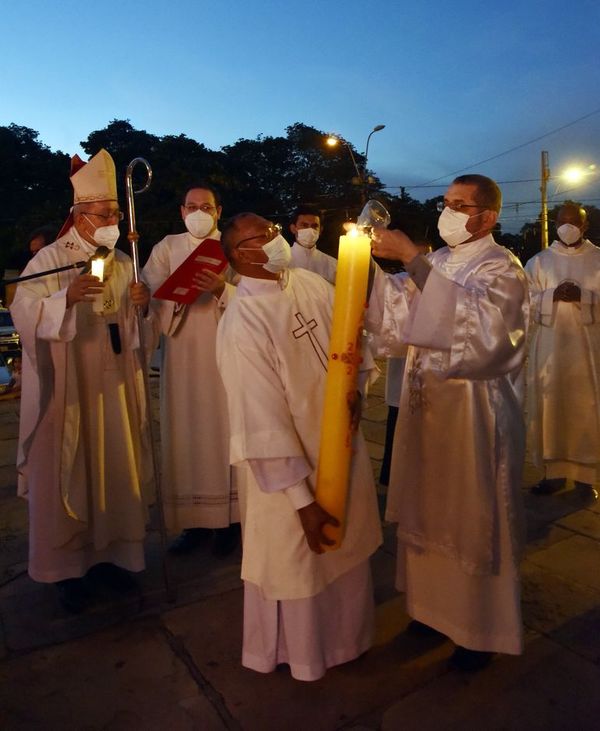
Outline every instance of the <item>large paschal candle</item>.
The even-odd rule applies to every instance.
[[[332,551],[340,547],[343,537],[352,448],[352,427],[349,403],[356,398],[363,316],[366,302],[371,250],[369,237],[354,229],[340,238],[332,326],[321,428],[321,436],[315,498],[319,505],[341,522],[339,527],[325,526],[324,531],[327,536],[335,541],[335,545],[323,547]]]

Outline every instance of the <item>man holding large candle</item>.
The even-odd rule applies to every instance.
[[[322,676],[328,667],[352,660],[371,646],[373,625],[373,598],[368,558],[382,541],[372,471],[362,435],[355,435],[345,535],[340,550],[323,552],[323,546],[331,543],[322,530],[338,522],[315,501],[314,492],[333,303],[333,287],[320,276],[302,269],[288,269],[291,249],[274,224],[251,213],[237,215],[224,229],[221,242],[232,267],[241,275],[235,300],[230,303],[218,327],[217,358],[227,394],[231,433],[230,462],[247,473],[240,496],[243,529],[244,631],[242,664],[260,672],[271,672],[280,663],[289,663],[293,677],[312,681]]]
[[[524,447],[524,435],[519,378],[525,357],[528,299],[526,278],[518,259],[494,242],[492,234],[501,206],[501,192],[493,180],[476,174],[457,177],[445,194],[438,229],[447,246],[424,258],[411,240],[400,231],[374,230],[373,254],[403,262],[411,278],[385,275],[377,268],[368,310],[368,328],[380,337],[382,355],[400,355],[407,344],[408,350],[397,424],[386,518],[398,522],[398,553],[397,588],[406,592],[407,609],[416,631],[439,631],[457,643],[451,664],[463,670],[478,670],[490,661],[492,652],[517,654],[523,651],[518,568],[522,527],[520,486]]]
[[[103,149],[86,164],[76,156],[72,160],[73,209],[58,240],[40,250],[24,270],[25,276],[91,259],[100,246],[108,250],[101,283],[98,277],[77,268],[19,283],[11,311],[23,345],[23,388],[18,459],[19,492],[29,503],[29,575],[36,581],[56,584],[61,603],[68,612],[81,612],[90,601],[89,577],[122,589],[132,588],[132,580],[126,572],[143,570],[146,511],[142,484],[151,477],[147,455],[147,415],[142,376],[147,363],[146,354],[140,352],[135,305],[147,308],[150,294],[144,283],[133,284],[133,264],[128,256],[114,248],[119,235],[118,223],[123,217],[118,205],[114,161]],[[152,330],[153,322],[151,314],[144,323]]]

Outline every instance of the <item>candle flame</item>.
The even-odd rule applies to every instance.
[[[91,263],[91,275],[98,277],[102,282],[104,277],[104,261],[101,259],[93,259]]]

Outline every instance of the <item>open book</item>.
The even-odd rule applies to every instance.
[[[156,291],[153,296],[159,299],[171,300],[181,304],[192,304],[198,296],[200,290],[194,283],[194,276],[204,270],[209,270],[219,274],[227,267],[227,261],[222,251],[219,240],[206,238],[165,281]]]

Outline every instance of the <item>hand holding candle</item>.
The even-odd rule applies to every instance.
[[[374,228],[372,232],[373,254],[377,257],[392,260],[400,260],[405,264],[410,262],[416,256],[421,253],[420,249],[416,246],[406,234],[399,230],[389,230],[378,228]]]

